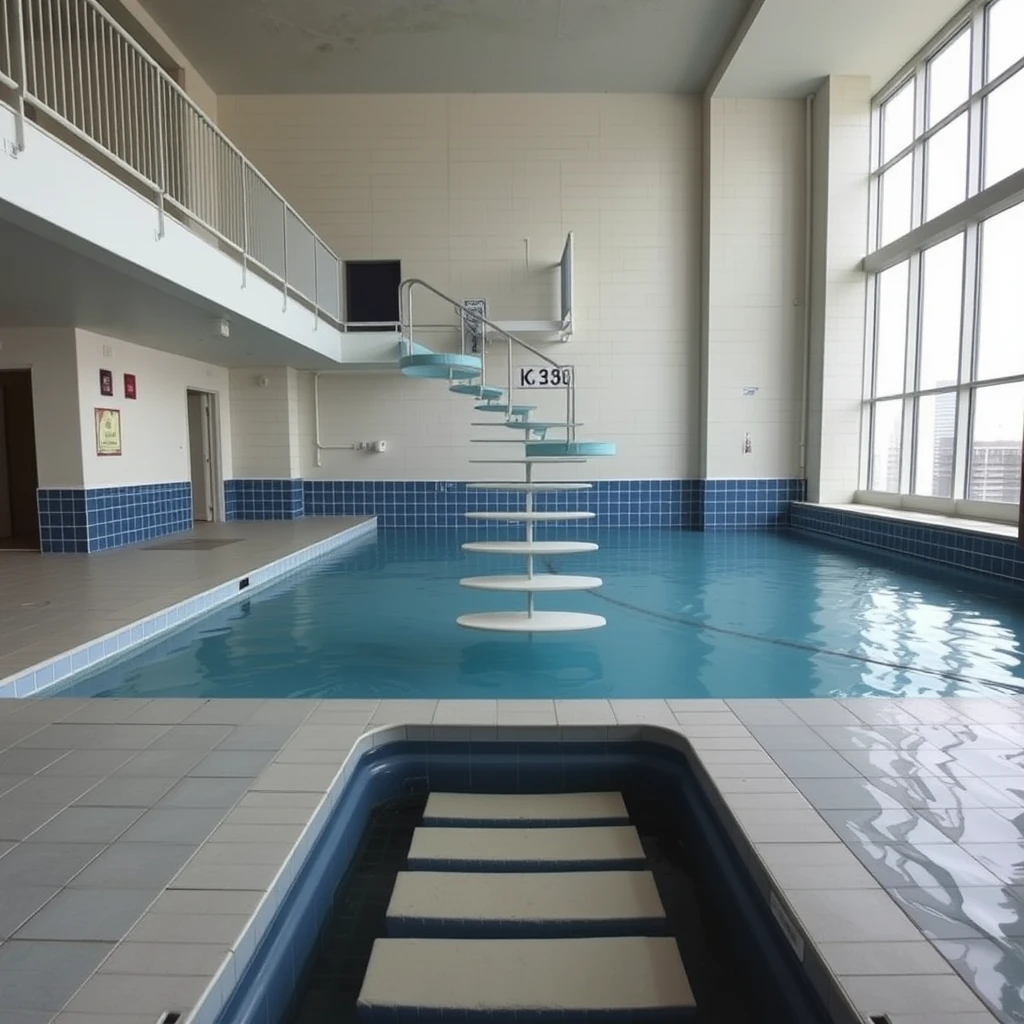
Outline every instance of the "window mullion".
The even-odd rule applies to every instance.
[[[922,64],[916,73],[914,117],[914,136],[915,140],[913,154],[911,208],[911,230],[921,225],[924,219],[924,200],[926,184],[925,145],[921,138],[926,126],[927,95],[928,87],[926,65]]]
[[[920,338],[923,260],[921,253],[916,253],[909,262],[907,334],[905,346],[904,393],[915,390],[917,385]],[[914,472],[916,401],[912,398],[904,398],[903,411],[899,490],[903,493],[909,493],[912,488]]]
[[[959,379],[961,385],[974,380],[976,346],[978,334],[982,227],[976,223],[967,227],[965,234],[964,276]],[[970,439],[970,419],[973,394],[969,388],[961,387],[958,396],[954,438],[953,495],[956,500],[967,497]]]
[[[977,95],[984,83],[985,53],[985,7],[981,6],[974,11],[972,18],[972,46],[970,86],[971,90],[971,98],[968,110],[968,139],[967,198],[975,196],[982,187],[983,120],[983,112],[984,100]]]

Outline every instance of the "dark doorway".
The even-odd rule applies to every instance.
[[[393,330],[400,318],[399,309],[398,290],[401,279],[401,263],[396,260],[350,261],[345,263],[345,284],[346,318],[347,323],[366,325],[365,330]]]
[[[38,486],[31,379],[31,370],[7,370],[0,372],[0,548],[39,549],[39,533],[36,491]]]

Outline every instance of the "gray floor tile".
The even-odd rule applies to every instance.
[[[871,1014],[925,1011],[934,1014],[946,1011],[961,1015],[984,1009],[984,1005],[955,974],[944,976],[927,976],[855,977],[841,978],[841,983],[858,1007]]]
[[[958,974],[979,993],[986,1002],[1011,1021],[1024,1020],[1024,960],[1007,947],[989,939],[938,940],[935,944],[937,950],[951,963]]]
[[[19,886],[63,886],[104,850],[105,846],[101,844],[32,842],[21,844],[0,860],[0,891]]]
[[[774,751],[773,757],[777,764],[791,779],[806,778],[820,779],[825,778],[859,777],[859,772],[836,751],[786,751]]]
[[[55,805],[59,809],[65,807],[80,797],[99,782],[99,778],[74,776],[34,776],[26,780],[0,797],[0,816],[8,807],[21,806],[43,807]]]
[[[97,974],[84,985],[68,1004],[67,1011],[100,1014],[116,1014],[120,1008],[130,1007],[150,1014],[154,1020],[164,1011],[177,1011],[184,1020],[205,989],[209,979],[205,977],[191,976]]]
[[[147,917],[156,914],[178,916],[231,915],[250,915],[256,908],[262,897],[261,893],[240,890],[228,891],[205,891],[178,889],[168,889],[160,895],[148,912]]]
[[[882,726],[817,726],[816,730],[835,750],[850,751],[881,749],[901,749],[911,751],[930,746],[920,732],[922,726]]]
[[[28,939],[103,942],[117,942],[125,935],[157,895],[157,890],[101,889],[66,889],[55,896],[15,933],[17,938]]]
[[[757,851],[779,885],[786,891],[797,889],[876,889],[877,883],[843,843],[836,842],[813,844],[757,844]]]
[[[0,799],[3,795],[12,791],[30,778],[32,777],[28,775],[0,775]]]
[[[338,769],[331,765],[296,765],[274,764],[269,767],[256,781],[252,787],[254,791],[295,792],[324,793],[336,775]]]
[[[1017,776],[1006,776],[983,778],[978,780],[997,792],[999,802],[990,802],[987,806],[996,807],[1003,807],[1024,808],[1024,774]]]
[[[23,886],[16,888],[0,888],[0,941],[7,939],[46,903],[59,892],[59,888],[52,886],[48,887],[36,886]]]
[[[134,755],[132,751],[114,750],[73,750],[55,761],[40,772],[41,776],[82,776],[103,777],[109,774],[125,763]],[[44,751],[31,751],[35,753],[44,753]]]
[[[231,950],[228,944],[207,944],[122,942],[102,966],[100,973],[140,974],[153,973],[158,965],[161,972],[172,976],[193,975],[210,977],[212,966],[216,967]]]
[[[906,887],[890,890],[908,915],[930,939],[944,939],[990,937],[1024,937],[1024,904],[1014,898],[1006,887],[966,887],[952,890],[938,887]]]
[[[191,844],[141,843],[121,842],[110,846],[76,877],[69,884],[76,888],[105,888],[158,889],[166,886],[198,847]]]
[[[178,782],[155,806],[162,808],[219,808],[225,811],[233,806],[248,789],[252,782],[252,778],[210,778],[188,777]]]
[[[828,745],[810,726],[775,726],[754,724],[747,727],[763,748],[771,753],[783,750],[830,750]]]
[[[67,751],[78,749],[129,750],[142,750],[148,747],[166,731],[166,727],[155,725],[108,724],[104,725],[81,723],[57,723],[46,727],[20,741],[19,748],[40,748]]]
[[[202,750],[193,750],[160,749],[162,750],[143,750],[111,774],[111,778],[128,777],[157,777],[162,778],[183,777],[206,754]]]
[[[149,808],[168,792],[176,783],[177,779],[144,776],[132,777],[132,776],[105,779],[75,802],[75,806],[121,807]]]
[[[249,920],[249,914],[196,914],[146,913],[125,938],[130,942],[184,943],[194,945],[198,935],[208,944],[233,944],[241,935]],[[251,896],[262,896],[262,892],[239,890],[240,894]],[[192,892],[191,895],[210,895],[203,892]]]
[[[228,750],[218,748],[206,756],[188,773],[192,776],[211,778],[230,778],[253,779],[273,760],[274,751],[256,750]]]
[[[861,721],[852,713],[836,700],[816,699],[787,699],[782,702],[803,721],[813,726],[856,725]]]
[[[1002,884],[1017,885],[1024,885],[1024,840],[1019,842],[1004,844],[963,844],[963,849],[989,870]]]
[[[971,772],[954,758],[942,751],[930,748],[919,748],[915,750],[885,749],[839,751],[865,777],[929,775],[940,777],[974,777],[975,773]]]
[[[109,843],[119,837],[142,813],[140,808],[110,807],[69,807],[57,814],[54,818],[31,835],[29,842],[64,842]]]
[[[172,884],[174,888],[194,889],[266,891],[280,868],[280,864],[232,865],[201,864],[191,863],[179,874]]]
[[[872,780],[877,787],[888,794],[902,806],[921,809],[933,808],[944,809],[995,807],[1005,803],[999,792],[982,780],[975,777],[943,778],[932,775],[918,775],[910,777],[885,777]]]
[[[962,848],[951,842],[925,845],[895,844],[859,844],[850,849],[885,887],[943,887],[952,889],[969,886],[999,886],[1000,880]]]
[[[802,778],[794,780],[796,786],[815,808],[834,810],[845,809],[866,810],[899,807],[899,803],[873,783],[879,780],[868,780],[860,777],[852,778]]]
[[[792,726],[801,726],[806,724],[791,710],[778,700],[770,699],[742,699],[744,700],[726,701],[727,706],[746,725],[756,724],[765,725]]]
[[[238,726],[249,722],[267,703],[263,698],[240,698],[228,700],[210,700],[187,717],[186,724],[194,725]]]
[[[48,767],[64,756],[64,752],[42,749],[31,749],[13,748],[0,753],[0,776],[13,775],[31,775]]]
[[[822,810],[821,815],[844,841],[852,845],[862,843],[910,843],[914,845],[947,842],[952,841],[933,824],[922,819],[919,812],[899,808],[878,810]]]
[[[237,727],[217,745],[216,750],[221,751],[239,750],[244,751],[276,751],[280,749],[295,730],[296,726],[292,724],[280,725],[267,724],[269,725],[245,725]]]
[[[113,944],[96,942],[32,941],[12,940],[0,945],[0,1020],[7,1020],[6,1012],[13,1009],[58,1012],[113,948]]]
[[[917,930],[883,890],[797,890],[786,894],[788,899],[815,942],[858,941],[911,941],[920,938]]]
[[[148,810],[121,837],[122,842],[160,842],[190,844],[198,844],[204,841],[216,827],[224,816],[224,811],[220,809],[194,808],[161,808]]]
[[[932,823],[953,841],[960,843],[1012,843],[1021,840],[1021,830],[1016,823],[1003,817],[994,810],[973,808],[961,809],[949,809],[934,808],[921,811],[921,817]]]
[[[195,750],[207,753],[231,734],[231,726],[219,724],[194,724],[194,715],[188,720],[182,724],[172,726],[163,733],[160,738],[148,746],[153,750]],[[230,704],[234,701],[225,701],[220,703]]]
[[[55,807],[29,807],[20,806],[6,809],[0,817],[0,841],[16,842],[24,839],[37,830],[54,816],[59,810]]]
[[[929,941],[922,939],[916,941],[898,942],[841,942],[820,944],[819,950],[835,974],[844,976],[913,975],[919,974],[932,975],[949,974],[950,966]]]

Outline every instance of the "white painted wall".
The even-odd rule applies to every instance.
[[[229,374],[232,416],[232,444],[234,477],[246,479],[261,478],[293,479],[300,477],[297,384],[297,374],[294,369],[282,367],[260,367],[254,368],[232,369]]]
[[[811,381],[809,412],[808,499],[829,503],[850,502],[858,486],[863,386],[866,278],[859,264],[866,250],[869,190],[869,155],[871,83],[867,77],[833,76],[824,83],[815,98],[814,135],[815,149],[812,284]]]
[[[75,488],[83,486],[83,474],[75,345],[75,331],[70,328],[37,329],[0,329],[0,369],[31,369],[32,375],[33,409],[39,488]]]
[[[577,365],[581,436],[618,442],[620,456],[579,467],[584,477],[693,477],[698,470],[700,102],[692,97],[623,95],[341,95],[219,97],[220,124],[344,259],[401,258],[404,276],[421,276],[457,297],[487,297],[492,318],[551,319],[557,308],[557,262],[568,230],[576,232],[576,333],[567,345],[549,345],[554,357]],[[467,461],[483,452],[470,442],[473,406],[450,395],[442,384],[383,375],[323,378],[324,441],[388,439],[391,451],[378,457],[349,452],[325,453],[321,470],[313,466],[311,377],[298,380],[302,475],[317,478],[464,479],[476,472]],[[442,311],[423,302],[417,316],[439,317]]]
[[[231,444],[231,402],[227,369],[78,329],[75,333],[79,400],[80,458],[85,487],[90,488],[185,481],[190,479],[186,392],[190,387],[218,395],[222,474],[225,480],[233,475]],[[121,409],[122,456],[100,456],[96,455],[94,413],[97,406]],[[99,368],[110,369],[114,375],[114,397],[101,396],[99,388]],[[123,373],[136,374],[138,399],[124,399]]]
[[[710,185],[708,330],[705,359],[707,410],[705,441],[706,475],[710,478],[798,477],[804,308],[803,278],[805,170],[804,106],[801,100],[710,99]],[[752,452],[744,455],[743,444],[745,432],[751,436]],[[743,387],[758,387],[755,397],[742,397]]]

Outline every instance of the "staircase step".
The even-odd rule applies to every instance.
[[[584,456],[570,457],[534,456],[521,458],[505,459],[472,459],[468,461],[472,464],[513,465],[573,464],[587,462]]]
[[[454,384],[448,390],[453,393],[472,396],[481,399],[492,399],[499,400],[505,396],[505,389],[500,387],[477,384]]]
[[[612,442],[588,441],[538,440],[526,443],[525,456],[530,457],[581,457],[588,458],[592,457],[611,456],[616,454],[616,445]]]
[[[408,856],[409,869],[442,870],[517,871],[566,871],[640,868],[644,866],[644,851],[635,828],[629,825],[614,826],[525,828],[487,828],[469,827],[451,828],[422,826],[415,829]]]
[[[522,555],[557,555],[583,553],[598,550],[599,545],[591,542],[564,541],[475,541],[462,544],[462,549],[469,552],[495,554]]]
[[[514,522],[526,522],[563,521],[582,520],[594,518],[596,514],[588,511],[533,511],[529,512],[521,511],[500,512],[500,511],[467,512],[465,517],[469,519]]]
[[[652,873],[645,871],[616,871],[608,872],[503,873],[399,872],[387,911],[387,930],[390,937],[419,937],[528,938],[666,934],[667,922]]]
[[[526,493],[530,492],[588,490],[593,488],[593,483],[555,482],[535,482],[510,481],[506,482],[476,482],[466,484],[467,489],[503,491]]]
[[[426,352],[404,356],[399,359],[400,371],[407,376],[418,378],[451,379],[470,379],[480,376],[482,366],[480,357],[466,354]]]
[[[574,792],[534,794],[497,794],[430,792],[423,815],[423,824],[430,825],[463,826],[471,824],[490,827],[511,826],[599,825],[628,824],[629,816],[621,794],[617,792]]]
[[[466,614],[458,617],[455,622],[462,627],[484,631],[515,633],[541,633],[570,632],[601,628],[607,624],[607,620],[599,615],[562,611],[542,611],[534,610],[532,614],[525,611],[501,611]]]
[[[484,412],[494,412],[504,414],[508,414],[509,406],[504,403],[485,403],[474,406],[476,410]],[[511,415],[518,416],[526,416],[538,407],[531,405],[513,405],[511,408]]]
[[[361,1020],[397,1022],[444,1019],[501,1021],[550,1019],[561,1024],[610,1020],[677,1021],[697,1008],[674,937],[626,937],[622,938],[457,940],[453,939],[378,939],[374,944],[357,1006]]]
[[[584,591],[599,588],[604,583],[599,577],[555,574],[539,574],[534,576],[516,575],[506,575],[484,576],[464,578],[459,581],[461,586],[474,589],[503,592],[523,592],[527,593]]]

